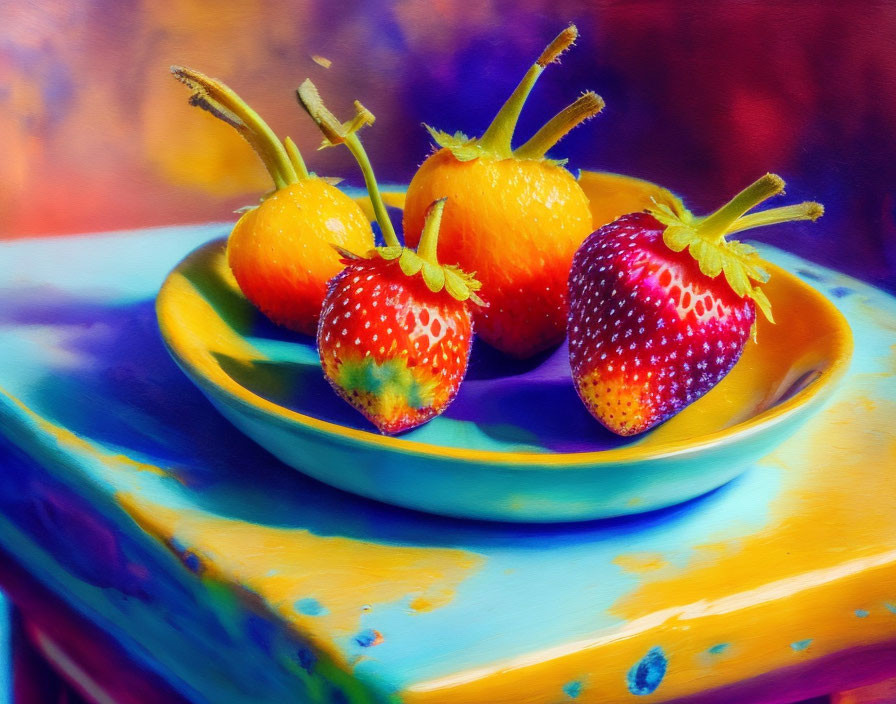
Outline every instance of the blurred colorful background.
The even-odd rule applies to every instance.
[[[235,208],[254,202],[269,184],[254,154],[231,129],[187,105],[187,91],[167,73],[170,63],[188,64],[233,86],[283,135],[293,136],[314,171],[362,184],[348,153],[338,148],[315,153],[319,135],[294,101],[294,87],[311,75],[336,111],[347,112],[354,97],[362,100],[379,118],[364,139],[382,182],[405,183],[431,147],[422,122],[447,130],[481,131],[541,48],[570,20],[581,29],[579,45],[540,81],[519,128],[523,139],[587,87],[606,98],[607,110],[561,143],[553,154],[570,159],[568,167],[618,171],[660,182],[683,196],[693,209],[710,209],[766,171],[779,172],[789,183],[789,200],[820,199],[828,208],[822,221],[756,232],[756,237],[896,291],[896,3],[616,2],[557,0],[394,0],[246,0],[238,3],[189,0],[47,0],[0,3],[0,239],[231,219]],[[333,62],[327,70],[311,59],[317,54]]]

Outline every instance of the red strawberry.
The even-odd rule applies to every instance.
[[[384,433],[393,434],[420,425],[442,412],[456,395],[466,371],[472,340],[472,320],[467,298],[476,301],[477,282],[453,267],[441,267],[435,256],[438,231],[445,200],[435,202],[428,213],[419,251],[393,246],[375,248],[368,258],[346,257],[346,268],[332,280],[324,305],[318,332],[318,346],[324,374],[338,394],[362,413]]]
[[[763,283],[769,279],[754,248],[743,243],[724,239],[727,234],[763,225],[801,219],[817,219],[824,211],[819,203],[806,203],[744,215],[749,210],[784,188],[783,180],[769,173],[709,217],[696,218],[674,199],[647,212],[625,215],[591,234],[575,255],[569,281],[569,342],[572,373],[579,395],[592,414],[613,433],[630,436],[656,426],[705,394],[729,372],[740,356],[754,325],[757,306],[771,322],[770,302],[753,281]]]
[[[298,90],[298,99],[326,137],[325,147],[344,143],[360,165],[386,246],[373,249],[365,258],[342,250],[347,267],[331,281],[318,328],[318,347],[324,374],[338,394],[362,413],[384,433],[396,433],[420,425],[442,412],[456,395],[466,372],[472,341],[472,315],[468,301],[483,305],[476,293],[481,284],[455,266],[442,266],[437,259],[437,241],[446,199],[436,200],[428,209],[417,251],[401,246],[386,211],[370,162],[355,131],[374,120],[373,116],[356,101],[356,118],[344,124],[326,109],[314,85],[307,79]]]

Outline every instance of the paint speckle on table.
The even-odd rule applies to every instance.
[[[798,274],[804,278],[809,279],[815,281],[823,281],[824,279],[820,273],[805,269],[802,268],[797,270],[797,274]]]
[[[847,287],[842,286],[838,286],[830,289],[830,294],[839,299],[853,293],[853,290]]]
[[[383,636],[377,631],[371,628],[360,631],[353,639],[356,644],[362,647],[370,647],[381,644],[384,640]]]
[[[887,603],[886,602],[885,607],[890,613],[896,614],[896,604],[891,603]]]
[[[201,565],[201,561],[195,553],[188,551],[183,556],[183,561],[187,568],[194,572],[199,572]]]
[[[720,643],[715,645],[714,645],[708,649],[708,652],[713,655],[718,655],[724,653],[730,647],[730,643]]]
[[[330,684],[329,690],[329,694],[327,701],[333,704],[349,704],[349,699],[347,694],[342,690]]]
[[[177,555],[183,564],[190,570],[195,573],[199,572],[202,566],[200,558],[176,538],[170,538],[169,543],[170,547]]]
[[[811,644],[814,640],[810,638],[797,641],[791,643],[791,647],[793,650],[798,652],[806,650]]]
[[[627,572],[636,573],[651,571],[661,569],[669,565],[662,554],[651,552],[642,552],[638,553],[619,554],[612,562],[617,565]]]
[[[457,586],[485,563],[481,555],[458,549],[381,545],[339,536],[319,536],[307,530],[297,530],[230,519],[190,510],[175,510],[129,492],[117,494],[119,503],[133,514],[143,529],[169,542],[175,526],[180,544],[201,545],[205,564],[231,564],[239,556],[238,565],[231,568],[239,571],[244,584],[270,604],[277,604],[278,615],[288,621],[302,616],[303,628],[310,628],[308,617],[296,608],[296,600],[313,594],[327,610],[326,619],[311,622],[350,635],[359,631],[361,614],[372,612],[378,604],[394,602],[414,593],[427,600],[432,610],[455,599]],[[313,572],[298,567],[311,556],[317,556]],[[389,577],[372,581],[365,577],[372,570]],[[263,576],[272,569],[279,571],[275,579]],[[353,565],[356,569],[346,570],[345,564]]]
[[[664,677],[666,672],[668,661],[661,647],[654,647],[636,664],[629,670],[627,678],[628,689],[634,695],[647,695],[652,693],[658,688]]]
[[[564,694],[574,699],[578,697],[581,693],[583,685],[581,681],[576,680],[567,683],[562,687]]]
[[[307,597],[298,600],[295,605],[297,611],[302,614],[310,616],[319,616],[326,615],[329,611],[316,599],[311,597]]]
[[[428,593],[416,596],[410,601],[409,606],[413,611],[422,613],[432,611],[448,603],[454,598],[455,594],[454,589],[450,588],[445,588],[441,589],[433,587]]]
[[[298,649],[297,654],[297,658],[300,665],[307,673],[311,673],[317,660],[317,656],[309,647],[305,646]]]
[[[857,617],[861,618],[865,618],[869,615],[869,611],[868,611],[864,609],[858,609],[854,612]]]

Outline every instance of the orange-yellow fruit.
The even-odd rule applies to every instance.
[[[365,253],[375,245],[369,222],[357,204],[338,189],[317,178],[308,178],[282,188],[242,216],[233,228],[227,247],[228,262],[243,293],[273,322],[309,335],[314,335],[327,289],[327,282],[343,268],[339,255],[331,245],[336,244],[350,251]]]
[[[448,149],[441,149],[424,162],[408,186],[403,225],[407,246],[417,247],[427,207],[436,199],[447,197],[439,235],[439,259],[447,264],[456,264],[482,282],[481,296],[489,307],[475,311],[476,333],[489,344],[515,357],[528,357],[561,342],[565,335],[567,314],[567,280],[574,252],[593,229],[588,199],[569,171],[543,160],[479,158],[461,163]]]

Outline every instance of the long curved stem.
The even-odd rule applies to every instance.
[[[734,233],[758,227],[792,221],[805,220],[815,221],[824,214],[824,208],[822,204],[815,202],[805,202],[799,204],[775,208],[745,215],[736,220],[732,226],[728,228],[727,234]]]
[[[578,35],[578,29],[573,25],[568,26],[545,49],[539,58],[528,70],[521,81],[499,111],[479,141],[480,147],[503,157],[510,157],[512,152],[511,142],[521,111],[532,89],[546,66],[556,61],[574,42]]]
[[[344,140],[346,146],[355,158],[361,169],[372,205],[385,242],[387,246],[401,246],[387,211],[375,177],[371,163],[357,135],[353,133],[347,136]]]
[[[425,216],[423,229],[420,238],[417,249],[417,253],[423,260],[435,265],[439,265],[437,254],[437,247],[439,231],[443,212],[447,198],[441,198],[430,205]]]
[[[273,131],[261,117],[253,110],[231,89],[223,83],[190,68],[179,66],[171,66],[171,72],[175,77],[191,89],[190,103],[207,111],[235,128],[252,147],[263,161],[275,185],[279,189],[298,180],[298,175],[285,149]]]
[[[344,124],[325,106],[315,85],[310,79],[305,79],[296,92],[300,103],[327,139],[323,146],[331,146],[342,143],[348,148],[360,166],[375,214],[387,246],[399,247],[400,243],[390,219],[376,180],[371,163],[356,133],[362,127],[373,123],[375,117],[362,105],[355,100],[355,118]]]
[[[308,170],[297,146],[291,138],[287,136],[284,140],[284,147],[291,163],[300,179],[306,179],[310,177]]]
[[[533,137],[520,147],[513,151],[513,155],[518,158],[529,159],[536,159],[544,157],[546,153],[570,131],[583,122],[597,115],[605,106],[604,100],[596,94],[589,91],[582,95],[573,103],[557,114],[542,127]]]

